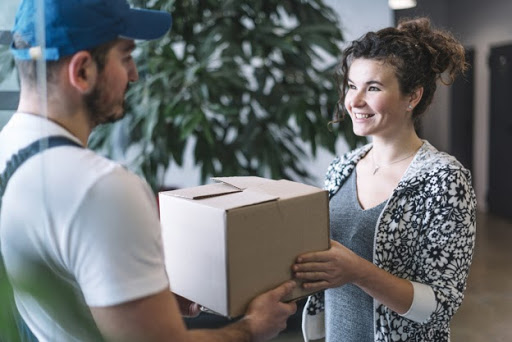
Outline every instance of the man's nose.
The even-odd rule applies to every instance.
[[[132,66],[129,71],[129,81],[132,82],[136,82],[139,78],[139,76],[137,68],[134,62],[131,63],[133,63]]]

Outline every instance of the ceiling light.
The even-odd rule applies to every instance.
[[[416,0],[388,0],[388,4],[391,9],[395,10],[411,8],[416,6]]]

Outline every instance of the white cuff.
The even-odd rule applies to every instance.
[[[307,341],[321,339],[325,337],[325,318],[324,320],[325,315],[323,311],[318,313],[314,315],[307,315],[307,309],[310,298],[308,298],[308,302],[305,306],[302,315],[302,329],[304,341],[309,342]]]
[[[435,295],[431,287],[427,285],[411,281],[414,290],[413,301],[409,309],[406,313],[401,315],[401,316],[419,323],[422,323],[426,321],[436,309],[436,300]]]

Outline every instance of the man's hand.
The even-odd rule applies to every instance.
[[[247,322],[254,342],[265,341],[277,336],[279,332],[285,329],[288,317],[296,312],[297,307],[295,302],[285,303],[281,300],[293,291],[297,284],[293,281],[288,281],[280,286],[261,295],[252,300],[243,319]]]

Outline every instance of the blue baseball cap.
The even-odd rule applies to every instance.
[[[12,32],[14,41],[18,38],[27,43],[27,47],[16,48],[11,44],[11,52],[17,60],[29,60],[33,59],[56,60],[83,50],[93,48],[104,43],[120,38],[139,40],[149,40],[158,38],[165,34],[170,28],[172,21],[171,15],[167,12],[151,10],[131,8],[126,0],[22,0],[17,12]],[[36,39],[36,11],[38,3],[44,3],[45,33],[45,42],[44,57],[41,53],[42,49],[38,45]]]

